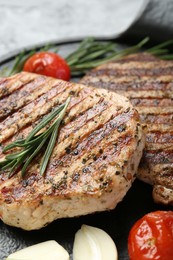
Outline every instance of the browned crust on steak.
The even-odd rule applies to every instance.
[[[122,196],[130,187],[135,177],[135,172],[142,154],[142,150],[144,146],[144,137],[140,123],[138,113],[126,98],[106,90],[99,90],[79,84],[72,83],[23,72],[0,82],[1,95],[0,104],[0,160],[3,160],[5,156],[2,152],[4,146],[19,138],[25,138],[31,130],[39,121],[43,117],[52,110],[52,108],[61,104],[71,95],[71,100],[66,112],[66,115],[60,128],[59,136],[44,177],[40,176],[39,171],[41,156],[38,156],[31,164],[27,171],[26,177],[22,180],[20,169],[12,178],[8,179],[7,172],[1,170],[0,179],[0,211],[3,221],[9,224],[21,227],[25,229],[32,229],[39,228],[49,222],[61,216],[61,217],[78,215],[94,212],[93,208],[87,211],[87,205],[82,208],[78,212],[67,213],[62,210],[62,214],[58,212],[54,212],[52,217],[46,217],[42,218],[43,224],[35,220],[31,223],[27,220],[20,220],[21,222],[17,224],[17,217],[23,207],[28,212],[32,212],[32,221],[37,211],[49,211],[48,206],[52,211],[51,204],[54,200],[61,203],[68,204],[67,210],[73,207],[69,201],[79,197],[79,206],[82,201],[102,198],[95,210],[96,211],[114,208],[116,204],[120,201]],[[104,193],[109,199],[106,208],[104,206]],[[120,192],[115,188],[120,186]]]
[[[138,54],[133,54],[119,60],[102,65],[88,73],[81,81],[81,83],[99,88],[103,88],[111,90],[128,97],[140,114],[141,121],[147,125],[146,147],[143,156],[138,172],[138,178],[154,185],[153,194],[154,200],[160,203],[173,205],[173,61],[163,61],[147,53],[140,53]]]

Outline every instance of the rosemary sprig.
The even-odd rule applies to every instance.
[[[23,69],[23,67],[25,63],[33,54],[37,53],[37,51],[38,50],[34,49],[32,50],[27,54],[28,53],[24,50],[17,56],[14,62],[14,64],[12,68],[10,69],[12,70],[7,70],[7,68],[4,69],[4,71],[1,71],[1,75],[4,76],[10,76],[22,71]],[[57,46],[55,49],[55,47],[51,45],[47,45],[45,46],[38,51],[47,51],[53,48],[56,52],[58,51]]]
[[[111,42],[106,43],[98,41],[93,38],[89,37],[82,41],[77,49],[66,57],[64,58],[70,67],[72,77],[73,76],[80,76],[84,74],[89,70],[106,62],[120,58],[130,54],[140,52],[145,46],[149,41],[149,37],[145,38],[137,44],[128,48],[120,50],[118,44]],[[173,40],[169,40],[145,50],[147,52],[156,55],[162,59],[173,59],[173,54],[168,51],[167,47],[173,44]],[[21,52],[16,58],[14,65],[10,71],[5,70],[5,76],[9,76],[22,71],[24,64],[28,58],[37,52],[37,50],[33,49],[28,53],[25,51]],[[39,50],[40,51],[46,51],[50,50],[53,52],[57,52],[56,46],[47,45]],[[3,71],[0,72],[3,74]]]
[[[57,129],[59,129],[60,124],[62,120],[64,117],[67,107],[69,103],[70,99],[68,98],[67,102],[65,103],[64,107],[60,113],[58,118],[54,123],[50,129],[52,130],[51,133],[52,131],[50,139],[49,144],[46,149],[45,153],[43,157],[40,169],[40,174],[43,175],[45,171],[50,157],[52,153],[53,149],[54,148],[58,133]]]
[[[137,52],[149,41],[149,40],[148,36],[138,43],[138,44],[128,48],[121,50],[116,49],[118,48],[117,44],[113,43],[103,43],[95,41],[94,38],[88,38],[86,39],[80,44],[78,49],[74,52],[65,58],[65,59],[69,65],[73,76],[80,75],[85,73],[89,70],[106,62],[116,59],[120,58],[129,54]]]
[[[16,141],[4,147],[3,152],[5,152],[13,148],[20,147],[23,149],[13,153],[6,156],[4,161],[0,161],[0,169],[5,170],[10,170],[8,177],[10,178],[22,164],[21,174],[23,178],[24,177],[27,169],[32,160],[42,151],[43,146],[47,143],[47,147],[41,162],[40,170],[40,174],[43,175],[46,169],[53,150],[57,139],[59,127],[65,115],[65,113],[70,101],[70,96],[63,104],[56,108],[41,121],[30,133],[25,139],[16,140]],[[41,133],[39,133],[47,124],[51,122],[54,118],[55,119],[53,123],[46,130]],[[55,120],[56,115],[57,117]]]
[[[8,76],[10,76],[19,72],[22,71],[24,64],[28,58],[32,56],[32,55],[36,53],[35,49],[34,51],[33,49],[27,56],[25,53],[25,51],[23,51],[19,54],[20,55],[16,57],[15,62]]]

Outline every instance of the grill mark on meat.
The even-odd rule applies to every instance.
[[[165,91],[165,89],[169,90],[173,90],[173,86],[167,82],[162,82],[158,80],[159,81],[153,81],[149,79],[148,81],[141,78],[141,80],[137,79],[139,78],[134,78],[133,83],[130,81],[132,80],[131,78],[129,82],[117,82],[117,79],[113,80],[109,79],[108,81],[103,81],[100,76],[99,81],[93,81],[93,83],[91,79],[92,84],[92,86],[100,88],[100,80],[101,82],[101,87],[111,90],[133,91],[140,90],[160,90]],[[90,80],[90,77],[87,77],[89,78],[85,80],[87,85],[87,81]]]
[[[51,110],[53,106],[63,102],[67,97],[68,96],[67,89],[70,88],[71,84],[69,82],[68,84],[64,84],[59,88],[55,87],[53,88],[47,93],[43,95],[27,105],[20,111],[16,112],[0,123],[0,128],[2,136],[0,136],[0,142],[1,142],[12,135],[13,134],[26,125],[32,123],[42,115],[49,112],[50,108]],[[60,96],[60,98],[56,98]]]
[[[76,168],[71,169],[68,173],[71,177],[68,183],[67,181],[65,187],[64,184],[64,176],[61,177],[63,178],[57,178],[57,175],[54,180],[56,180],[55,184],[53,183],[52,195],[54,196],[59,193],[68,195],[67,194],[72,190],[79,189],[79,187],[81,188],[82,192],[88,194],[92,194],[96,192],[97,191],[104,190],[109,192],[111,189],[111,184],[112,180],[111,178],[106,176],[105,173],[106,172],[108,167],[112,166],[114,169],[112,176],[113,178],[116,174],[115,159],[119,157],[121,153],[123,153],[126,147],[126,145],[129,145],[131,141],[131,137],[127,136],[124,136],[123,140],[120,141],[118,145],[118,150],[115,150],[114,146],[110,147],[106,147],[104,150],[104,155],[99,156],[96,160],[92,160],[89,164],[83,165],[78,161],[77,160]],[[99,173],[101,174],[96,174],[97,171],[101,172]],[[127,180],[132,182],[132,179]],[[124,178],[128,178],[125,175]],[[105,161],[105,156],[106,158],[106,164]],[[90,185],[93,184],[94,182],[94,185]]]
[[[54,167],[58,165],[56,164],[61,164],[66,167],[68,166],[70,161],[73,155],[74,156],[75,154],[75,160],[81,156],[88,151],[89,151],[94,147],[99,144],[102,140],[110,135],[112,131],[118,130],[121,126],[127,123],[128,121],[134,114],[130,113],[126,114],[122,114],[118,115],[113,119],[109,118],[107,122],[105,122],[104,126],[103,124],[99,125],[91,132],[87,132],[84,137],[80,139],[77,143],[79,142],[79,144],[78,145],[74,147],[74,144],[70,143],[70,145],[64,149],[61,148],[62,144],[60,142],[60,147],[57,147],[57,148],[53,154],[53,163],[52,161],[53,168],[53,172],[55,172]],[[64,150],[68,154],[63,157],[65,158],[62,157],[64,154]],[[58,156],[58,161],[54,158],[57,156]],[[126,129],[122,132],[126,133]],[[50,172],[52,167],[52,166],[50,166]]]
[[[132,141],[132,137],[126,133],[125,133],[122,139],[120,136],[115,137],[111,139],[112,141],[116,142],[116,147],[112,144],[108,138],[102,138],[100,143],[97,144],[101,146],[105,145],[104,146],[103,150],[103,154],[99,154],[99,149],[92,144],[90,147],[91,151],[87,146],[86,152],[85,150],[81,150],[80,154],[76,155],[74,155],[72,151],[72,153],[61,158],[59,158],[63,161],[63,165],[59,164],[58,165],[56,161],[54,161],[50,164],[49,173],[49,174],[45,177],[49,179],[51,177],[55,175],[54,170],[59,170],[60,168],[60,173],[64,166],[65,168],[67,163],[69,166],[68,161],[73,164],[74,162],[73,167],[69,167],[68,173],[71,177],[74,173],[82,170],[82,174],[87,172],[87,168],[93,165],[93,166],[97,163],[110,164],[115,167],[115,171],[116,171],[116,167],[115,158],[109,157],[109,155],[113,155],[113,154],[117,156],[122,152],[126,145]],[[118,162],[120,165],[123,164],[123,160]],[[56,173],[55,180],[59,178],[57,174]],[[85,159],[86,159],[85,163],[83,163],[84,158]],[[87,154],[88,155],[90,156],[86,158]],[[101,176],[101,172],[100,170],[100,174]]]
[[[51,87],[51,79],[47,79],[44,77],[39,77],[35,79],[26,84],[22,85],[22,86],[19,90],[15,91],[10,95],[5,97],[0,100],[0,119],[4,117],[9,115],[10,113],[14,112],[31,102],[42,94],[46,93]]]
[[[119,165],[116,167],[115,159],[122,153],[127,152],[126,147],[132,142],[132,138],[127,131],[122,137],[116,138],[114,137],[117,145],[116,150],[114,145],[110,146],[111,142],[108,142],[111,140],[101,139],[104,144],[104,154],[100,155],[96,160],[89,161],[84,165],[82,162],[82,158],[76,158],[76,156],[70,158],[70,165],[73,165],[73,167],[64,167],[56,165],[56,167],[48,170],[48,174],[44,177],[51,183],[52,191],[49,195],[53,196],[57,194],[61,196],[70,193],[73,187],[73,193],[75,189],[74,184],[79,193],[79,186],[83,191],[85,183],[86,185],[89,182],[95,183],[94,187],[98,186],[105,183],[109,178],[105,174],[108,167],[112,166],[113,170],[112,176],[116,176],[117,169],[121,168],[125,161],[119,161]],[[9,185],[12,187],[4,195],[4,197],[12,197],[14,201],[18,201],[22,196],[27,201],[27,195],[28,191],[22,185],[22,181],[17,185]],[[37,174],[32,181],[35,183],[35,190],[39,190],[38,186],[43,184],[43,179]],[[38,197],[47,191],[48,189],[46,184],[41,191],[41,193],[33,194],[34,198]],[[132,181],[132,179],[128,179],[128,177],[124,176],[128,181]],[[96,174],[97,170],[99,170],[100,174]],[[86,149],[84,155],[88,154]],[[29,178],[29,182],[31,177],[33,177],[33,173]],[[55,173],[51,174],[54,168]],[[36,165],[32,170],[36,170]],[[63,171],[63,169],[68,169],[68,171]],[[64,176],[66,181],[64,186]],[[108,188],[104,184],[103,188]],[[92,192],[88,188],[86,191]],[[129,154],[133,151],[128,150]],[[111,185],[108,185],[109,190]],[[76,175],[78,175],[77,180],[76,179]],[[48,184],[46,180],[45,183]],[[93,153],[93,150],[90,152]],[[99,180],[102,178],[102,181]]]
[[[68,119],[69,121],[73,119],[73,120],[78,117],[80,113],[84,113],[85,111],[84,109],[87,109],[87,106],[86,106],[83,108],[79,105],[86,99],[87,99],[86,101],[88,105],[92,105],[93,103],[92,99],[93,99],[92,95],[90,99],[89,94],[91,93],[85,90],[80,93],[79,100],[76,98],[75,104],[72,99],[71,105],[68,107],[67,111],[71,110],[70,111]],[[18,131],[17,136],[16,138],[16,135],[13,139],[21,138],[25,138],[28,133],[31,129],[31,125],[25,124],[24,124],[22,128]],[[97,99],[99,102],[100,97],[96,97],[98,98],[95,98],[94,105],[96,102]],[[75,109],[76,104],[79,107],[78,112]],[[37,122],[34,122],[32,117],[31,122],[33,126],[33,121],[36,125]],[[13,141],[9,138],[8,142],[3,144],[5,145],[11,141]],[[23,128],[27,125],[28,128],[24,129],[24,133],[23,130],[22,132]],[[8,137],[7,135],[5,139],[5,136],[3,141],[5,142],[5,141]],[[37,114],[40,116],[41,112],[40,114]],[[60,133],[60,137],[61,139],[61,135]],[[68,122],[63,122],[66,123]],[[75,114],[75,118],[74,116]],[[66,129],[65,127],[64,129]],[[23,121],[22,122],[23,124]]]
[[[173,131],[168,132],[164,133],[162,133],[158,131],[154,132],[147,133],[146,137],[146,141],[149,143],[168,143],[166,142],[170,143],[173,143]]]
[[[98,117],[102,112],[108,108],[106,103],[103,98],[101,100],[100,97],[95,98],[94,103],[93,102],[92,98],[91,96],[91,101],[87,99],[86,102],[88,104],[88,108],[86,105],[84,108],[80,107],[79,103],[75,103],[73,107],[74,108],[70,107],[70,113],[67,121],[65,121],[63,127],[64,131],[62,131],[59,137],[59,139],[61,142],[70,137],[70,134],[74,135],[82,126],[86,127],[86,123],[92,120],[93,118],[99,122],[99,117]],[[4,146],[13,141],[20,138],[25,138],[30,131],[32,130],[32,126],[30,125],[24,128],[22,128],[19,132],[18,130],[17,136],[13,136],[11,140],[10,137],[5,143],[5,139],[3,143],[4,144],[0,147],[1,153]],[[73,110],[74,110],[76,105],[79,107],[78,112],[75,110],[74,114],[72,114]],[[0,155],[0,159],[6,157],[3,153]],[[83,99],[78,102],[82,102],[81,103],[85,100]],[[85,99],[89,97],[87,96],[86,95]],[[90,105],[91,106],[93,107],[91,109]],[[105,112],[108,113],[108,110]],[[106,115],[105,113],[105,117],[106,119]],[[82,131],[85,129],[81,130]]]
[[[32,180],[29,179],[31,185],[35,184],[34,189],[38,192],[32,195],[34,199],[38,198],[47,192],[49,196],[55,196],[57,195],[62,196],[67,195],[76,190],[78,193],[81,192],[89,194],[95,192],[93,191],[104,189],[104,190],[111,189],[111,185],[107,182],[111,180],[111,176],[107,177],[104,173],[107,171],[108,165],[114,169],[112,173],[113,178],[116,174],[116,170],[115,159],[119,157],[121,153],[122,153],[126,150],[126,146],[130,144],[132,140],[131,136],[125,135],[118,140],[116,138],[117,144],[117,150],[114,146],[110,147],[108,142],[104,150],[104,155],[101,155],[98,159],[93,161],[86,165],[82,164],[81,159],[77,160],[75,166],[68,168],[68,171],[64,171],[56,167],[56,171],[55,175],[50,173],[46,176],[46,180],[44,184],[43,180],[38,174],[34,178],[31,174]],[[4,200],[8,198],[16,202],[20,201],[23,197],[27,201],[28,193],[26,187],[22,186],[22,181],[17,185],[11,184],[9,188],[2,189]],[[124,175],[121,177],[124,178],[128,181],[133,181],[128,176]],[[41,190],[39,193],[39,185],[44,185]],[[120,161],[119,167],[125,163]],[[100,174],[95,174],[99,170]],[[72,165],[73,160],[69,161]],[[106,160],[103,157],[105,154]],[[50,186],[53,188],[50,190]],[[92,180],[92,185],[90,184]]]
[[[148,150],[159,150],[159,151],[163,149],[166,150],[167,149],[171,149],[172,147],[172,143],[155,143],[151,142],[153,143],[147,142],[145,147],[147,151]]]
[[[161,168],[161,172],[164,171],[162,172],[167,172],[168,174],[169,170],[171,173],[173,170],[173,164],[157,164],[155,165],[151,165],[151,169],[157,174],[157,173]]]
[[[148,123],[163,124],[172,125],[173,119],[173,115],[171,114],[167,114],[165,113],[160,115],[158,114],[146,114],[141,112],[140,117],[140,118],[143,123],[147,123],[148,125]]]
[[[84,137],[79,140],[81,142],[78,147],[74,147],[70,142],[70,147],[72,155],[73,154],[75,154],[75,151],[78,150],[78,154],[80,154],[80,149],[82,150],[85,155],[86,151],[86,147],[91,149],[93,147],[100,144],[103,139],[104,141],[104,137],[110,135],[112,131],[119,127],[128,121],[131,117],[135,117],[137,116],[136,111],[132,110],[133,111],[126,112],[122,114],[118,115],[119,114],[113,115],[117,117],[111,120],[112,116],[108,119],[108,122],[97,126],[95,130],[89,137],[90,133],[91,132],[85,133]],[[52,157],[53,157],[55,161],[56,152],[61,166],[61,163],[62,159],[59,160],[59,157],[63,156],[65,149],[62,143],[65,140],[60,138],[60,142]],[[36,170],[38,170],[39,166],[40,165],[35,162],[35,166],[31,168],[28,172],[31,170],[32,172],[36,172]],[[66,167],[70,165],[72,163],[68,160],[67,165],[63,165]],[[52,164],[57,167],[57,163],[53,162]],[[84,128],[91,129],[89,128],[88,128],[86,124]],[[126,134],[126,130],[124,130],[124,134]],[[77,156],[75,156],[75,161],[77,158]],[[107,113],[108,115],[108,111],[104,111]],[[74,143],[76,143],[76,140],[74,140]],[[120,128],[119,130],[122,135]],[[130,127],[128,125],[127,129]],[[67,157],[69,157],[68,154]],[[35,160],[38,161],[40,160]]]
[[[104,119],[100,120],[97,120],[97,123],[93,122],[94,121],[89,121],[88,124],[80,128],[76,134],[76,132],[69,135],[67,141],[65,139],[61,139],[61,135],[60,133],[59,142],[59,147],[55,148],[53,155],[54,156],[59,155],[59,156],[65,152],[63,151],[69,151],[69,148],[72,149],[74,144],[82,142],[83,139],[89,135],[91,130],[86,131],[86,129],[92,129],[92,132],[98,131],[102,131],[103,130],[98,130],[103,127],[103,125],[107,124],[107,121],[109,121],[113,114],[113,110],[106,111],[104,111],[103,114]],[[125,117],[127,116],[125,115],[121,117],[121,115],[117,115],[117,120],[121,119],[122,121],[124,116]],[[107,115],[109,111],[110,116],[108,119]],[[133,113],[133,117],[137,116],[135,115],[137,114]],[[86,140],[86,145],[89,145]],[[115,117],[115,114],[114,115]],[[94,138],[94,135],[93,136]],[[85,148],[86,150],[86,147]]]
[[[100,97],[95,98],[94,102],[93,99],[93,98],[86,95],[86,96],[81,99],[82,102],[78,103],[80,102],[74,104],[72,108],[72,106],[70,106],[70,110],[68,114],[68,119],[65,120],[63,125],[64,129],[72,128],[72,124],[70,127],[70,122],[78,118],[80,119],[79,116],[80,116],[88,109],[96,104],[96,102],[100,100]],[[1,143],[2,145],[1,147],[0,145],[0,150],[2,153],[2,148],[8,144],[18,139],[25,138],[32,129],[34,126],[38,124],[41,118],[40,118],[34,122],[34,125],[31,121],[32,124],[25,126],[18,131],[15,135],[10,138],[9,138]],[[83,102],[86,98],[86,103],[88,106],[83,107]],[[75,110],[75,105],[78,105],[78,111]],[[4,156],[0,155],[0,158]],[[63,133],[64,135],[64,130]],[[61,134],[60,135],[61,137]]]
[[[157,98],[131,98],[131,101],[132,105],[136,106],[137,107],[142,106],[151,107],[155,107],[159,106],[160,107],[173,106],[173,99],[167,98],[159,98],[161,99]]]
[[[80,81],[87,83],[91,83],[94,84],[99,82],[104,83],[114,83],[116,88],[116,85],[124,83],[125,85],[131,83],[131,85],[135,84],[138,86],[144,87],[143,86],[143,82],[148,86],[147,82],[149,85],[153,84],[157,91],[156,85],[158,84],[158,91],[160,88],[159,86],[163,87],[165,83],[167,89],[168,88],[173,89],[173,85],[172,81],[173,77],[172,75],[161,75],[161,74],[156,77],[153,76],[153,77],[145,75],[146,76],[136,76],[130,75],[127,77],[122,75],[122,77],[115,77],[115,75],[109,76],[102,74],[96,77],[94,77],[88,72],[84,78]],[[97,68],[102,68],[101,66]],[[98,69],[92,70],[94,71]],[[151,88],[153,87],[151,86],[150,86]]]
[[[147,150],[147,151],[146,153],[144,149],[144,151],[145,159],[147,163],[151,163],[155,165],[156,164],[169,164],[173,163],[173,150],[171,149],[169,150],[156,151],[154,150]]]
[[[93,132],[100,124],[103,124],[107,122],[107,120],[109,120],[106,115],[109,113],[113,114],[113,108],[112,110],[111,106],[106,109],[103,105],[102,109],[102,113],[103,117],[104,118],[100,119],[100,113],[96,113],[95,116],[93,114],[93,121],[92,118],[88,118],[90,119],[85,118],[84,117],[85,121],[83,121],[80,128],[75,124],[71,123],[72,127],[67,129],[66,126],[64,127],[59,136],[59,140],[58,142],[60,146],[59,148],[55,149],[54,154],[54,155],[59,154],[61,154],[61,151],[65,151],[67,149],[68,151],[68,147],[73,146],[73,144],[80,142],[84,137],[88,135],[88,131],[92,131],[90,130],[91,128]],[[82,114],[79,118],[79,121],[82,116]]]
[[[151,69],[151,70],[155,69],[157,70],[163,68],[167,68],[172,67],[172,62],[160,60],[158,63],[158,61],[148,62],[144,61],[146,62],[139,61],[141,62],[135,61],[130,61],[123,64],[121,64],[121,68],[122,72],[125,70],[130,70],[143,69],[141,70],[147,69]],[[100,66],[101,69],[104,69],[109,70],[109,69],[117,71],[116,70],[118,69],[119,72],[120,65],[116,62],[112,63],[105,63]]]
[[[155,91],[149,90],[151,91],[140,90],[139,92],[137,91],[127,91],[125,92],[120,90],[116,90],[116,94],[117,93],[121,95],[123,94],[125,96],[131,99],[132,98],[173,98],[173,94],[172,91],[163,91],[157,90],[159,91]]]
[[[140,118],[143,123],[147,125],[147,142],[145,152],[137,176],[147,182],[152,178],[155,185],[157,184],[157,178],[152,176],[157,175],[158,179],[162,172],[163,165],[171,165],[173,158],[172,146],[173,136],[173,91],[173,61],[163,61],[149,54],[134,54],[121,59],[121,60],[111,62],[100,66],[87,74],[80,82],[98,88],[105,88],[116,92],[129,98],[131,102],[137,109],[140,115]],[[160,167],[154,173],[151,169],[153,164]],[[168,203],[173,204],[173,195],[170,195]],[[169,169],[171,176],[173,176],[172,168]],[[173,194],[172,189],[169,194]],[[160,202],[166,203],[166,200]],[[166,184],[163,181],[163,186]]]
[[[19,89],[25,85],[33,81],[37,76],[36,74],[29,76],[24,73],[20,73],[20,74],[15,75],[2,82],[0,85],[0,98],[4,98],[4,97],[9,95],[18,89]]]
[[[64,140],[68,138],[72,138],[74,143],[78,140],[74,137],[76,132],[78,137],[78,135],[77,131],[80,129],[81,134],[80,135],[82,139],[82,132],[84,132],[84,128],[87,127],[87,123],[93,119],[95,120],[95,122],[92,127],[93,130],[98,125],[100,121],[99,116],[100,114],[104,115],[105,113],[105,120],[106,118],[106,114],[108,113],[112,113],[115,111],[108,111],[108,108],[106,102],[98,97],[98,103],[96,103],[96,98],[94,106],[87,101],[87,104],[90,104],[88,109],[86,105],[84,110],[79,109],[80,114],[75,112],[75,116],[76,117],[72,116],[73,120],[69,117],[69,121],[63,122],[65,123],[63,126],[63,130],[60,134],[59,138],[59,142],[63,142]],[[16,136],[11,140],[7,140],[9,141],[5,143],[4,142],[2,147],[1,148],[1,153],[4,146],[20,137],[21,138],[25,138],[27,135],[30,130],[31,132],[32,127],[30,125],[29,127],[19,132],[17,138]],[[0,154],[0,159],[2,159],[6,156],[4,154]],[[122,110],[119,110],[116,115],[118,115],[121,111]],[[60,152],[59,148],[58,150],[58,154]],[[106,122],[102,122],[103,125]],[[92,108],[90,108],[91,104]],[[65,149],[64,146],[63,149]],[[84,126],[83,128],[81,127]]]
[[[168,124],[148,124],[147,126],[148,132],[154,132],[158,131],[163,132],[172,132],[172,126],[171,126]]]
[[[15,82],[14,77],[14,76],[9,79],[5,78],[3,80],[3,77],[0,81],[0,97],[2,97],[8,94],[10,94],[10,86],[13,85],[11,84]],[[19,85],[19,86],[21,85],[20,78],[22,78],[23,75],[21,74],[17,74],[17,76],[15,77],[18,82],[15,86],[15,87]],[[15,90],[14,86],[13,88],[13,92]]]
[[[128,76],[159,76],[160,74],[165,75],[173,75],[173,65],[168,66],[170,67],[163,67],[148,69],[139,68],[141,69],[136,68],[123,70],[117,69],[101,69],[93,71],[91,71],[90,76],[96,77],[100,75],[104,75],[111,76],[113,75],[117,77]]]
[[[158,115],[156,114],[161,115],[166,115],[164,114],[169,115],[167,114],[173,115],[173,107],[156,107],[158,108],[154,107],[138,107],[137,109],[140,114],[145,113],[143,114]]]
[[[48,93],[44,96],[50,100],[45,102],[38,95],[39,87],[33,97],[34,101],[22,107],[12,114],[13,118],[9,116],[0,125],[7,124],[11,127],[11,131],[9,135],[8,129],[1,132],[4,145],[20,136],[26,136],[35,125],[42,117],[51,110],[55,103],[60,104],[70,95],[71,99],[62,124],[59,130],[59,135],[47,169],[44,177],[39,174],[41,158],[43,154],[39,154],[32,162],[27,170],[26,176],[23,180],[19,169],[12,178],[8,179],[7,172],[1,170],[0,179],[1,194],[0,199],[0,215],[5,223],[24,228],[25,229],[37,229],[58,218],[63,217],[69,217],[91,213],[95,211],[102,211],[108,209],[113,209],[122,198],[130,187],[135,177],[135,173],[137,169],[144,145],[144,138],[139,120],[139,115],[127,99],[114,93],[65,82],[52,79],[52,86],[56,81],[60,94],[48,89]],[[24,118],[23,122],[19,117],[24,114],[24,112],[30,114],[30,120]],[[19,132],[12,128],[16,126],[18,117],[19,119]],[[24,217],[22,208],[25,208]],[[15,90],[16,93],[21,90]]]
[[[100,97],[95,97],[94,104],[93,102],[93,98],[88,96],[86,96],[76,104],[75,102],[73,108],[71,105],[70,110],[70,111],[68,115],[68,120],[64,121],[64,123],[63,127],[64,131],[60,133],[59,140],[64,140],[63,137],[67,138],[70,134],[73,128],[73,132],[76,132],[78,128],[79,128],[78,125],[79,123],[81,127],[87,122],[83,121],[82,116],[85,117],[85,113],[89,110],[90,121],[92,119],[91,115],[95,110],[96,114],[95,115],[99,114],[105,110],[107,106],[104,100],[100,100]],[[32,129],[32,125],[28,125],[30,126],[25,126],[16,133],[18,134],[15,135],[3,142],[1,147],[0,148],[1,153],[2,151],[3,147],[12,142],[16,140],[16,139],[25,138]],[[81,103],[85,100],[83,99],[87,99],[86,102],[88,104],[88,108],[87,106],[83,107]],[[0,154],[0,158],[4,158],[5,156],[4,154]],[[75,110],[76,105],[78,105],[78,111]],[[35,122],[36,126],[39,122],[39,120]],[[100,119],[96,117],[97,121]],[[97,105],[96,101],[97,102],[99,103]],[[98,110],[100,111],[98,114]],[[86,116],[85,120],[86,118],[89,120]],[[94,118],[94,113],[93,116]]]
[[[71,121],[65,125],[64,126],[63,136],[60,136],[60,139],[64,138],[63,137],[67,138],[72,132],[74,133],[80,129],[82,127],[88,122],[92,120],[97,116],[98,116],[102,113],[107,109],[108,109],[108,103],[103,100],[104,99],[99,99],[98,103],[95,103],[93,107],[89,106],[88,109],[86,106],[86,110],[81,111],[79,114],[76,114],[72,121]],[[99,119],[97,118],[96,118],[97,121]],[[110,108],[110,103],[109,106]]]

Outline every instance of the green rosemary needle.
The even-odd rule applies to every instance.
[[[68,99],[64,106],[64,107],[60,113],[58,118],[54,123],[52,127],[51,135],[50,139],[49,144],[46,149],[45,153],[43,157],[40,169],[40,174],[43,175],[45,171],[51,155],[56,142],[57,137],[58,133],[58,130],[61,122],[64,117],[67,107],[69,103],[70,99]]]
[[[25,139],[16,140],[16,141],[4,147],[3,152],[10,150],[16,147],[21,147],[22,149],[20,151],[12,153],[6,156],[4,161],[0,161],[0,170],[10,170],[8,177],[10,178],[20,166],[22,166],[21,173],[22,177],[24,177],[27,169],[31,162],[35,157],[37,155],[42,151],[43,146],[47,143],[47,147],[42,159],[40,169],[40,175],[44,175],[53,150],[58,136],[59,131],[59,127],[65,115],[68,106],[70,101],[70,97],[68,97],[65,103],[56,108],[50,113],[45,117],[43,119],[29,134]],[[45,130],[41,133],[38,132],[43,129],[49,123],[53,120],[55,119],[53,123]]]
[[[5,69],[1,71],[1,75],[4,76],[10,76],[20,72],[23,70],[23,67],[25,63],[30,57],[36,53],[37,53],[37,51],[36,49],[32,49],[28,54],[24,49],[15,59],[14,64],[11,69],[10,71],[9,69],[5,67]],[[50,45],[46,45],[46,46],[42,48],[39,50],[40,52],[43,51],[41,52],[47,51],[51,49],[53,49],[54,52],[57,52],[58,50],[58,48],[54,46]]]
[[[88,37],[81,42],[76,50],[69,54],[65,59],[70,68],[72,76],[80,76],[86,73],[91,69],[104,63],[113,60],[115,60],[130,54],[140,52],[144,47],[146,52],[150,53],[157,56],[162,59],[173,59],[173,55],[166,47],[173,44],[173,40],[167,41],[152,47],[148,49],[145,48],[146,45],[149,41],[149,37],[144,38],[144,39],[135,45],[128,48],[124,48],[120,50],[118,44],[114,42],[104,42],[98,41],[92,37]],[[13,66],[10,71],[6,68],[0,72],[2,76],[10,76],[17,73],[22,71],[24,64],[28,58],[37,52],[38,50],[34,49],[29,52],[24,51],[19,54],[16,58]],[[48,45],[38,51],[47,51],[57,52],[57,47]]]
[[[85,73],[89,70],[98,66],[106,62],[117,59],[132,53],[139,52],[144,45],[149,41],[149,37],[146,37],[141,41],[137,44],[128,48],[122,50],[118,50],[117,45],[118,44],[107,42],[109,43],[99,42],[97,41],[93,38],[87,38],[83,41],[82,41],[77,50],[65,58],[65,59],[70,67],[71,73],[74,76],[79,76]]]

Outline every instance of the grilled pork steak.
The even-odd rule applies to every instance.
[[[146,147],[145,148],[144,153],[137,175],[139,179],[154,185],[153,194],[154,200],[160,203],[173,205],[173,61],[163,61],[147,53],[131,55],[119,60],[102,65],[88,73],[81,81],[81,83],[101,88],[100,87],[111,90],[128,97],[139,113],[142,122],[147,125]]]
[[[9,180],[6,173],[1,170],[0,179],[0,216],[5,223],[28,230],[41,228],[54,220],[59,218],[83,215],[94,212],[112,209],[121,201],[133,182],[138,165],[141,158],[144,145],[144,137],[139,120],[139,115],[126,98],[112,92],[105,90],[92,88],[77,84],[69,83],[51,78],[23,72],[9,78],[1,79],[0,84],[0,109],[1,113],[0,130],[0,141],[2,145],[0,153],[0,160],[4,160],[4,155],[1,150],[3,146],[21,137],[26,137],[31,130],[44,115],[50,112],[52,108],[64,102],[70,94],[71,100],[66,113],[63,124],[60,129],[59,136],[49,163],[45,176],[44,178],[39,174],[40,156],[33,161],[27,171],[26,177],[22,180],[20,171]]]

